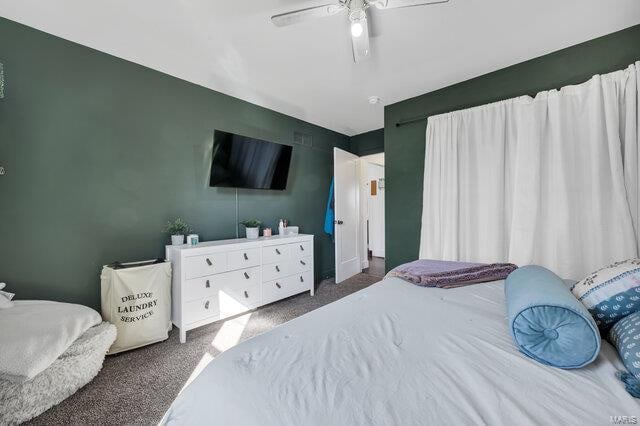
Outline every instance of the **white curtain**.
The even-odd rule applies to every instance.
[[[584,84],[539,93],[535,98],[526,96],[469,109],[430,117],[427,124],[420,258],[486,262],[510,261],[519,265],[540,264],[567,278],[580,279],[590,272],[609,263],[638,256],[639,146],[639,101],[640,61],[624,70],[594,77]]]

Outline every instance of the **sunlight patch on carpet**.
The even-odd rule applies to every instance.
[[[243,333],[246,328],[252,314],[250,313],[225,321],[212,342],[212,346],[219,351],[223,352],[238,344]]]
[[[180,391],[181,392],[194,380],[214,358],[214,356],[207,352],[203,356],[200,360],[183,386]]]

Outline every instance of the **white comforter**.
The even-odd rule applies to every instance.
[[[446,290],[417,287],[395,278],[391,278],[303,316],[228,350],[210,363],[198,377],[180,394],[163,419],[166,424],[275,425],[346,425],[489,424],[493,425],[558,424],[610,424],[610,416],[640,416],[640,403],[629,395],[614,375],[622,366],[613,348],[605,342],[596,362],[580,370],[562,370],[542,365],[524,356],[515,349],[506,327],[503,281]]]
[[[22,382],[31,379],[44,370],[50,365],[82,334],[91,327],[101,323],[101,317],[95,310],[81,305],[46,301],[14,301],[14,307],[0,310],[0,378],[15,382]]]

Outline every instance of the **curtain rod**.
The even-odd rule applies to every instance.
[[[441,113],[434,113],[429,115],[425,115],[413,117],[397,121],[395,124],[395,127],[399,127],[405,125],[410,124],[428,119],[431,115],[435,115],[445,113],[443,112]],[[521,96],[529,96],[534,98],[542,91],[538,90],[538,91],[534,93],[521,95],[517,95],[507,99],[510,99]],[[499,102],[506,99],[497,99],[498,100],[491,101],[477,105],[476,106],[479,106],[497,102]],[[607,73],[597,74],[595,75],[604,75],[611,74],[617,72],[617,70],[615,70]],[[473,105],[459,109],[464,109],[473,108]],[[635,62],[623,69],[624,70],[628,69],[630,66],[635,64]],[[552,90],[554,89],[541,89],[543,91]],[[572,83],[578,85],[585,82]],[[584,82],[588,81],[595,76],[592,76]],[[561,90],[561,88],[557,88],[556,90]]]
[[[422,115],[424,116],[420,116],[406,119],[397,121],[395,124],[396,128],[404,125],[426,120],[431,115]]]

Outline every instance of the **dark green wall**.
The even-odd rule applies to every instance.
[[[596,74],[621,69],[640,59],[640,25],[565,49],[448,87],[394,104],[385,107],[385,129],[386,227],[386,268],[417,259],[418,253],[421,217],[426,120],[396,127],[396,121],[424,115],[433,115],[527,94],[534,95],[540,91],[583,82]]]
[[[351,138],[351,148],[352,152],[359,156],[381,153],[384,152],[384,130],[383,128],[356,135]]]
[[[285,144],[292,144],[294,130],[312,136],[314,148],[294,146],[289,186],[285,192],[240,190],[240,218],[257,217],[274,226],[277,217],[287,217],[304,232],[315,234],[316,278],[333,272],[333,244],[322,231],[326,199],[332,171],[332,147],[350,148],[348,137],[169,76],[0,18],[0,62],[4,63],[6,86],[5,99],[0,100],[0,164],[6,168],[6,176],[0,176],[0,279],[21,298],[46,298],[99,306],[99,273],[102,265],[117,260],[129,261],[163,256],[167,238],[160,232],[169,216],[182,215],[205,240],[235,237],[235,190],[208,187],[208,173],[214,129],[221,129]]]

